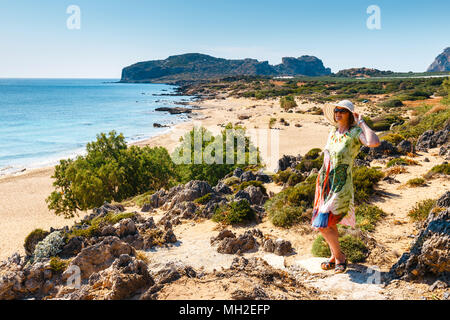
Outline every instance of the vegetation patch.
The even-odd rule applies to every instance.
[[[425,179],[418,177],[420,178],[417,178],[409,179],[406,183],[407,186],[411,187],[415,187],[422,186],[426,184]]]
[[[353,263],[358,262],[364,262],[368,255],[368,249],[364,242],[357,238],[349,234],[344,235],[339,237],[339,240],[342,252],[344,253],[347,258],[347,260]],[[311,252],[314,256],[321,257],[331,257],[331,251],[327,243],[322,235],[318,235],[313,244]]]
[[[356,208],[355,212],[356,224],[361,230],[368,231],[374,231],[376,226],[377,222],[387,215],[384,211],[375,205],[363,204]]]
[[[212,194],[210,193],[209,193],[205,194],[205,195],[194,200],[194,203],[201,204],[202,204],[202,205],[207,203],[211,200]]]
[[[377,168],[361,166],[362,167],[353,167],[353,181],[355,197],[355,203],[360,204],[369,200],[370,196],[375,193],[375,187],[380,180],[384,177],[384,173]]]
[[[426,220],[429,214],[431,209],[433,208],[436,203],[436,199],[427,199],[417,202],[415,205],[408,213],[408,215],[411,219],[411,220],[416,222],[418,221],[422,221]]]
[[[237,201],[233,201],[217,208],[215,212],[212,217],[212,221],[219,222],[230,225],[235,224],[239,224],[251,221],[255,219],[255,214],[254,210],[250,206],[248,201],[244,199]]]
[[[50,233],[41,229],[34,229],[25,239],[24,244],[25,252],[29,255],[33,254],[34,251],[37,244],[45,238],[45,237]]]
[[[448,163],[442,163],[444,164],[437,165],[432,167],[424,176],[424,177],[428,179],[432,177],[436,174],[439,174],[450,175],[450,164]]]
[[[67,269],[68,263],[68,262],[58,257],[51,257],[49,264],[50,264],[50,268],[53,272],[58,273],[62,273]]]
[[[318,174],[313,174],[304,181],[301,182],[292,187],[289,187],[280,192],[266,202],[264,205],[269,218],[274,225],[279,227],[288,228],[302,221],[308,221],[312,218],[307,213],[311,211],[306,209],[312,208],[315,194],[315,182]]]

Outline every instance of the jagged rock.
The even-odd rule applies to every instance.
[[[434,208],[430,212],[426,221],[415,242],[412,246],[410,252],[404,253],[397,263],[392,266],[390,273],[392,277],[401,277],[405,279],[421,278],[427,274],[442,275],[440,276],[448,277],[450,273],[450,206],[448,206],[450,199],[450,192],[448,191],[439,198]],[[446,208],[443,210],[436,210],[440,208]]]
[[[115,225],[113,226],[115,227],[117,236],[121,238],[130,235],[136,234],[137,230],[137,229],[133,220],[129,218],[122,220]]]
[[[69,239],[67,243],[59,254],[59,256],[67,258],[78,254],[84,247],[85,246],[83,237],[73,237]],[[116,231],[114,230],[116,229],[112,228],[113,232]]]
[[[264,183],[268,183],[272,182],[272,178],[268,175],[264,173],[261,170],[256,173],[256,181],[260,181]]]
[[[240,181],[242,182],[255,181],[256,179],[256,178],[255,174],[251,171],[244,171],[240,177]]]
[[[239,252],[241,253],[249,251],[253,249],[257,246],[257,243],[251,232],[247,231],[242,235],[237,238],[228,237],[224,238],[220,241],[216,250],[220,253],[230,254],[234,254]]]
[[[449,122],[443,129],[436,132],[434,130],[430,130],[426,131],[420,136],[419,137],[416,144],[416,148],[419,150],[427,152],[426,151],[430,148],[434,148],[441,145],[445,144],[448,140],[448,139],[450,128]]]
[[[150,286],[154,285],[154,281],[147,269],[147,265],[142,261],[130,256],[126,254],[122,254],[112,263],[110,267],[97,273],[93,273],[89,278],[89,285],[93,291],[102,290],[109,290],[104,299],[108,300],[116,300],[129,298],[146,289]]]
[[[87,215],[83,218],[81,222],[89,221],[98,216],[104,216],[111,212],[116,213],[124,212],[125,208],[120,204],[113,205],[105,201],[103,205],[99,208],[95,208],[92,210],[92,214],[88,215]]]
[[[230,187],[222,182],[219,182],[213,189],[215,192],[225,194],[232,194],[233,192]]]
[[[241,168],[236,168],[233,172],[233,176],[240,178],[241,176],[244,172]]]
[[[288,255],[292,250],[292,246],[290,242],[290,241],[285,240],[281,239],[277,239],[275,242],[275,246],[274,253],[281,256]]]
[[[381,144],[378,146],[374,148],[370,148],[366,146],[361,146],[360,151],[361,151],[367,154],[365,160],[371,161],[375,159],[385,158],[389,156],[396,156],[400,154],[397,149],[396,147],[386,140],[381,140]]]
[[[234,195],[234,199],[237,201],[239,200],[246,199],[250,204],[250,197],[249,193],[245,190],[240,190]]]
[[[450,191],[447,191],[437,200],[436,205],[436,206],[444,208],[446,208],[450,207]]]
[[[152,209],[152,205],[149,203],[145,203],[141,209],[141,212],[150,212]]]
[[[168,229],[165,233],[164,235],[164,239],[165,243],[176,243],[177,241],[177,239],[172,229]]]
[[[243,290],[239,289],[232,292],[231,294],[231,298],[237,300],[267,300],[270,298],[269,297],[262,287],[258,285],[255,285],[252,290],[248,291]]]
[[[221,231],[220,231],[218,235],[215,237],[211,237],[210,242],[212,244],[213,244],[218,241],[222,240],[225,238],[236,238],[235,234],[230,230],[229,229],[225,229]]]
[[[414,146],[409,140],[402,140],[398,145],[397,143],[397,148],[398,152],[402,154],[411,153],[415,153]]]
[[[85,248],[69,263],[69,268],[74,265],[80,268],[82,280],[88,278],[92,273],[100,271],[107,268],[112,264],[114,260],[122,254],[134,255],[135,250],[128,244],[122,241],[117,237],[109,236],[104,238],[101,242]],[[71,272],[65,271],[62,276],[64,280],[71,275]]]
[[[283,157],[278,160],[278,166],[275,172],[284,171],[289,168],[295,168],[295,166],[304,158],[300,155],[297,156],[297,157],[290,155],[283,155]]]
[[[264,246],[264,251],[273,253],[275,249],[275,244],[273,240],[271,239],[267,239],[264,241],[263,248]]]
[[[248,199],[250,203],[250,204],[261,205],[267,200],[267,196],[265,196],[260,187],[256,187],[252,185],[251,185],[244,189],[244,190],[248,195],[247,201]]]

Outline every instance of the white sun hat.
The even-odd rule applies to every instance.
[[[336,106],[337,106],[348,109],[352,114],[354,116],[353,114],[354,110],[354,106],[352,102],[348,100],[342,100],[337,103],[327,104],[323,107],[323,112],[325,117],[332,125],[337,126],[338,124],[334,119],[334,110]],[[356,122],[356,117],[355,120]]]

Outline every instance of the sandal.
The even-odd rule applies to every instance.
[[[327,261],[326,262],[322,262],[321,264],[321,268],[324,270],[330,270],[334,268],[335,266],[335,262]]]
[[[335,269],[335,274],[342,273],[346,271],[347,267],[347,259],[344,259],[346,260],[342,263],[336,264]]]

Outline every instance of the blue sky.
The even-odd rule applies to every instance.
[[[225,58],[254,58],[277,65],[284,56],[316,55],[334,72],[351,67],[371,67],[383,70],[423,72],[444,48],[450,46],[450,1],[356,0],[352,1],[252,0],[107,0],[0,0],[0,77],[54,77],[119,78],[123,67],[139,61],[164,59],[171,55],[192,52],[198,52]],[[365,26],[369,15],[365,12],[369,5],[379,5],[381,12],[381,30],[370,30]],[[65,11],[69,5],[78,5],[81,11],[81,29],[71,31],[65,26],[69,15]]]

